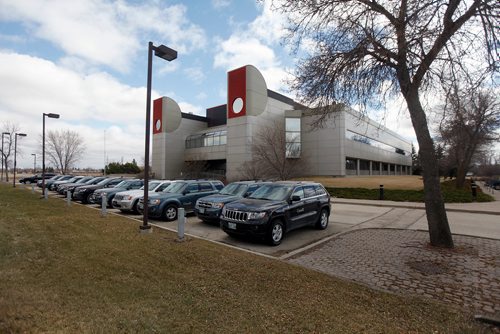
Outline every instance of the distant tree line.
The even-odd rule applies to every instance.
[[[140,172],[141,172],[141,168],[136,163],[135,159],[133,159],[132,162],[121,163],[117,162],[112,162],[105,166],[105,170],[106,174],[136,174]]]

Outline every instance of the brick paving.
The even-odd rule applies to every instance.
[[[289,259],[290,262],[342,278],[358,282],[373,288],[395,293],[417,295],[450,303],[474,312],[472,313],[500,317],[500,240],[457,235],[453,235],[455,246],[454,250],[430,248],[428,232],[408,230],[382,229],[362,229],[348,232],[332,239],[325,243]]]

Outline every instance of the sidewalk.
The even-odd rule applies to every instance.
[[[455,249],[443,249],[431,247],[429,243],[429,232],[420,230],[385,228],[365,228],[355,229],[340,234],[323,243],[290,257],[286,261],[334,276],[357,282],[375,289],[406,295],[418,296],[452,304],[476,315],[485,315],[500,318],[500,279],[498,275],[500,271],[500,240],[471,236],[453,234]],[[500,191],[491,192],[485,189],[483,191],[495,197],[496,202],[480,203],[461,203],[445,205],[447,212],[466,212],[475,214],[500,215]],[[425,210],[424,203],[360,200],[333,198],[332,203],[388,207],[401,211],[405,208]]]
[[[458,235],[454,235],[455,248],[450,250],[429,247],[429,233],[421,231],[386,229],[363,229],[344,233],[316,247],[289,259],[289,262],[338,277],[358,282],[372,288],[394,293],[424,297],[451,304],[473,313],[500,317],[500,280],[498,276],[500,269],[500,240],[496,240]]]

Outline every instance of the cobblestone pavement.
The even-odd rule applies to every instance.
[[[359,282],[374,288],[396,293],[418,295],[450,303],[464,308],[476,314],[500,316],[500,240],[457,235],[453,236],[455,245],[455,249],[436,249],[429,246],[429,232],[406,230],[382,229],[362,229],[348,232],[332,239],[325,243],[289,259],[290,262],[335,276]]]

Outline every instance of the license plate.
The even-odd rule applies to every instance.
[[[234,223],[228,222],[228,228],[231,229],[236,230],[237,226],[236,223]]]
[[[199,212],[201,213],[205,213],[205,208],[199,208]]]

